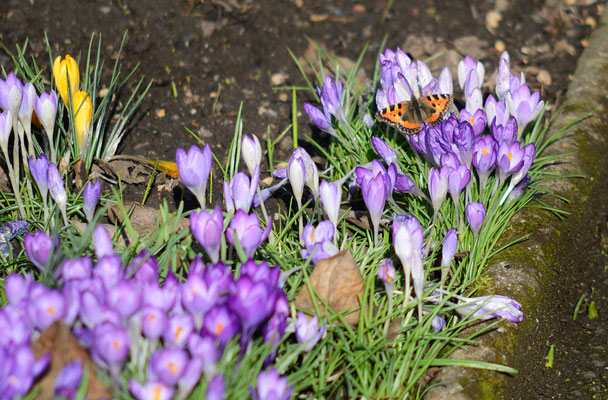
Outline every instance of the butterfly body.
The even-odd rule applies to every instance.
[[[453,101],[453,96],[445,94],[436,94],[417,99],[414,97],[409,101],[394,104],[377,112],[376,117],[378,120],[386,123],[404,133],[411,135],[417,133],[423,128],[422,124],[429,125],[436,125],[440,123]]]

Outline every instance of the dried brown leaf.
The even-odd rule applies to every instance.
[[[341,312],[345,310],[352,310],[343,317],[350,325],[357,325],[359,318],[359,297],[364,295],[364,281],[358,266],[349,250],[345,250],[330,258],[323,259],[318,262],[309,278],[311,285],[319,296],[329,305],[334,312]],[[295,306],[312,313],[316,312],[307,286],[304,286],[297,295],[295,301]],[[325,315],[325,307],[317,298],[317,303],[321,316]]]
[[[88,382],[86,398],[91,399],[111,398],[111,390],[100,382],[97,378],[97,367],[86,349],[81,346],[70,330],[63,321],[57,321],[44,331],[32,345],[32,349],[36,358],[43,356],[45,354],[50,353],[51,359],[49,368],[42,378],[39,382],[40,391],[36,399],[50,400],[54,399],[54,382],[60,372],[65,365],[80,359],[82,362],[83,373],[88,370]]]

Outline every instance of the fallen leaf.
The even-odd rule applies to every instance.
[[[110,398],[112,393],[110,389],[102,384],[97,378],[97,367],[86,349],[80,345],[70,330],[63,321],[57,321],[45,330],[32,345],[32,350],[36,358],[38,358],[48,353],[51,355],[50,367],[39,382],[40,391],[37,395],[37,399],[50,400],[54,399],[54,386],[55,380],[64,366],[76,360],[81,360],[83,369],[88,371],[88,382],[86,398],[93,399]]]
[[[357,325],[359,318],[359,297],[364,295],[364,282],[360,271],[349,250],[345,250],[332,257],[320,260],[309,277],[311,286],[315,289],[317,295],[321,297],[331,308],[335,312],[341,312],[347,310],[352,310],[343,317],[346,322],[352,325]],[[304,286],[296,296],[295,305],[303,310],[314,313],[315,309],[307,286]],[[321,316],[325,316],[325,307],[317,298],[317,303]]]

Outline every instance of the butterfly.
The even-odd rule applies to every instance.
[[[404,133],[411,135],[418,133],[423,128],[422,124],[429,125],[436,125],[440,123],[453,101],[453,96],[445,94],[437,94],[419,98],[412,97],[410,101],[394,104],[377,112],[376,116],[377,120],[384,122]]]

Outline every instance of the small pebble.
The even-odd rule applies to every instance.
[[[506,47],[505,43],[501,40],[497,40],[494,46],[497,51],[503,53],[501,52],[505,51]]]
[[[160,109],[156,111],[156,116],[160,118],[166,117],[165,116],[165,111],[164,109]]]
[[[550,73],[546,70],[542,69],[537,73],[537,78],[538,82],[546,86],[547,86],[551,85],[552,81]]]
[[[276,73],[271,76],[271,82],[273,86],[278,86],[284,84],[286,80],[286,75],[280,72],[278,73]]]

